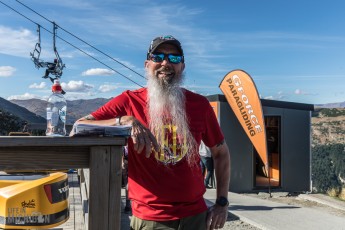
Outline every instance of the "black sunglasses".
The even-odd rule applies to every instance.
[[[169,62],[175,64],[177,64],[183,62],[184,59],[183,56],[174,54],[155,53],[154,53],[153,53],[149,55],[149,60],[154,61],[152,62],[160,63],[164,61],[165,57],[167,57]]]

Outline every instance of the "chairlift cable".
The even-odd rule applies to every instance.
[[[145,87],[131,79],[118,71],[114,69],[108,65],[94,57],[83,50],[74,45],[61,37],[57,35],[55,36],[71,46],[88,56],[98,62],[112,70],[116,73],[130,81],[135,84],[141,87]],[[29,18],[13,8],[6,4],[1,0],[0,0],[0,4],[1,3],[12,10],[25,18],[38,26],[48,32],[52,34],[54,34],[53,33],[44,27],[40,25],[36,22]],[[127,68],[131,70],[128,66]],[[16,1],[20,3],[20,2],[16,0]],[[46,20],[47,20],[50,22],[47,18]],[[23,5],[22,2],[21,4]],[[44,18],[43,15],[42,17]],[[132,71],[134,72],[133,69]],[[142,76],[141,74],[140,76]]]
[[[67,33],[84,43],[91,47],[102,54],[116,62],[126,68],[133,72],[139,76],[145,79],[148,79],[145,77],[141,74],[129,67],[119,61],[107,54],[100,50],[94,46],[90,44],[82,39],[66,30],[60,26],[58,24],[58,27]]]
[[[21,13],[10,6],[6,4],[0,0],[0,4],[1,3],[7,7],[14,11],[28,20],[37,25],[39,25],[39,24],[27,17]]]
[[[145,87],[141,85],[128,77],[114,69],[108,65],[91,55],[89,54],[85,51],[79,48],[66,40],[61,37],[57,35],[55,36],[71,46],[88,56],[98,62],[112,70],[116,73],[123,77],[124,77],[128,80],[137,85],[141,87]],[[52,32],[43,27],[41,28],[44,28],[47,32],[52,33]]]
[[[141,74],[117,60],[104,52],[100,50],[94,46],[90,44],[84,40],[75,35],[56,24],[52,21],[48,19],[42,15],[31,8],[24,4],[18,0],[15,0],[19,3],[28,9],[35,13],[49,22],[54,24],[58,26],[60,29],[77,39],[85,44],[86,44],[97,51],[114,61],[126,68],[133,72],[139,76],[145,79],[148,79],[145,77]]]
[[[137,85],[141,87],[145,87],[143,86],[131,79],[125,75],[117,71],[108,65],[96,58],[89,54],[83,50],[77,47],[64,39],[57,35],[56,37],[57,37],[66,43],[83,53],[93,59],[107,67],[115,72],[121,76],[126,78],[128,80]]]

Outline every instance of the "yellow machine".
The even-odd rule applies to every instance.
[[[68,198],[69,194],[68,177],[66,173],[60,172],[41,174],[29,175],[0,175],[0,228],[7,229],[26,229],[35,228],[35,229],[46,228],[44,229],[55,227],[67,221],[69,217],[69,207]]]

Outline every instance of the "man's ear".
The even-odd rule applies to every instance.
[[[149,61],[147,60],[145,60],[144,65],[145,69],[149,67],[148,66]]]
[[[182,69],[182,73],[184,71],[185,67],[185,63],[182,63],[182,68],[181,66]]]

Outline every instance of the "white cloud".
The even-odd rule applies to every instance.
[[[297,89],[293,92],[297,95],[318,95],[318,93],[312,93],[300,90],[301,89]]]
[[[297,89],[293,92],[297,95],[310,95],[312,94],[307,92],[300,90],[302,89]]]
[[[269,100],[274,100],[274,97],[272,96],[267,96],[263,98]]]
[[[260,99],[261,98],[269,100],[282,100],[288,96],[282,91],[278,91],[276,94],[265,96],[260,95]]]
[[[14,67],[8,66],[0,66],[0,77],[8,77],[13,75],[16,70]]]
[[[13,56],[28,57],[30,52],[32,52],[37,41],[37,37],[33,35],[31,31],[22,28],[18,30],[13,29],[8,27],[5,27],[0,25],[0,53],[11,55]]]
[[[87,84],[82,81],[71,81],[67,83],[61,83],[62,89],[63,89],[67,92],[84,92],[91,91],[94,87],[93,85]]]
[[[7,98],[7,100],[24,100],[31,99],[35,98],[40,99],[42,98],[38,96],[33,94],[27,93],[26,93],[22,95],[13,95]]]
[[[41,82],[40,84],[35,83],[30,85],[29,88],[38,89],[42,89],[46,88],[46,83],[45,82]]]
[[[303,94],[302,90],[298,89],[297,89],[293,92],[297,95],[299,95]]]
[[[99,91],[101,91],[103,93],[115,90],[119,88],[118,86],[112,85],[102,85],[99,87]]]
[[[107,69],[99,68],[95,68],[87,70],[82,73],[82,76],[95,76],[93,75],[108,76],[113,75],[115,72],[111,70]]]
[[[67,99],[65,100],[69,100],[88,99],[94,98],[96,95],[95,93],[91,91],[89,92],[69,92],[71,91],[68,92],[63,96]]]

